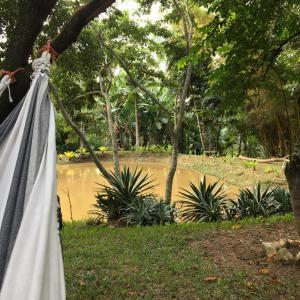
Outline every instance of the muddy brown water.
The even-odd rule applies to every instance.
[[[72,208],[72,214],[73,220],[78,220],[90,218],[91,216],[89,212],[95,202],[95,195],[99,188],[98,184],[105,184],[106,180],[101,176],[96,166],[92,163],[79,163],[75,164],[57,165],[58,183],[58,193],[61,199],[61,204],[64,220],[67,221],[71,220],[71,214],[70,205],[67,194],[69,193],[70,200]],[[163,197],[165,190],[165,183],[168,170],[167,164],[146,162],[142,163],[126,162],[126,164],[131,170],[137,167],[143,169],[143,173],[149,173],[154,180],[155,185],[153,192],[159,196]],[[203,176],[204,175],[194,170],[182,168],[178,167],[174,180],[173,189],[173,201],[180,200],[179,194],[180,188],[188,188],[191,181],[196,185]],[[109,162],[103,162],[104,166],[112,171],[113,164]],[[206,176],[209,183],[215,182],[218,179],[212,176]],[[121,167],[125,166],[123,161]],[[228,190],[232,193],[232,188]]]

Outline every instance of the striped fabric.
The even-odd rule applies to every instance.
[[[28,93],[22,101],[0,126],[0,300],[58,300],[65,299],[65,289],[61,249],[57,226],[56,212],[57,208],[56,193],[56,155],[54,110],[48,95],[48,74],[40,72],[33,81]]]

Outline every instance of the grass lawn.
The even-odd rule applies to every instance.
[[[273,240],[282,237],[297,237],[291,224],[292,216],[274,217],[269,219],[243,220],[238,227],[229,222],[209,224],[205,223],[163,226],[126,228],[88,227],[82,222],[66,224],[62,236],[63,242],[68,299],[80,300],[87,299],[300,299],[300,268],[293,266],[284,266],[266,262],[261,252],[261,241]]]

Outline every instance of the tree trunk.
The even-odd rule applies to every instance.
[[[116,175],[116,176],[120,177],[119,155],[118,150],[118,146],[116,138],[116,136],[114,128],[114,124],[111,106],[111,103],[108,95],[105,96],[105,97],[107,112],[108,125],[111,138],[112,147],[113,153],[114,171]]]
[[[136,148],[140,147],[140,142],[139,125],[139,113],[137,100],[137,96],[135,96],[135,126],[136,124],[135,128],[136,129],[135,132],[136,137],[135,135],[136,141],[135,146]]]
[[[187,68],[185,80],[182,92],[179,101],[179,110],[174,130],[173,139],[173,146],[171,158],[170,169],[167,178],[166,183],[165,200],[167,203],[171,203],[172,193],[173,181],[175,173],[176,173],[178,157],[178,149],[181,130],[185,109],[185,102],[190,84],[192,72],[192,65],[190,61]]]
[[[300,144],[297,144],[296,149],[297,152],[292,155],[290,162],[286,163],[285,170],[285,175],[287,180],[291,198],[295,221],[296,229],[299,235],[300,235]]]
[[[198,113],[197,112],[196,110],[196,117],[198,128],[200,140],[202,148],[203,153],[205,153],[205,146],[202,132],[201,125]],[[196,103],[195,105],[195,111],[196,109]]]

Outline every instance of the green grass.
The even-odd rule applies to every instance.
[[[256,185],[260,180],[265,185],[273,185],[285,187],[287,186],[286,180],[282,168],[282,163],[257,163],[254,169],[247,164],[248,163],[237,158],[232,159],[228,159],[225,157],[214,157],[210,158],[198,156],[192,156],[187,159],[186,156],[181,156],[180,165],[187,168],[191,168],[207,175],[215,176],[223,181],[226,185],[236,186],[240,188],[250,187]]]
[[[213,223],[200,223],[164,226],[126,228],[88,227],[82,222],[71,223],[66,224],[62,236],[68,299],[190,299],[278,299],[278,295],[284,293],[284,299],[297,299],[292,297],[296,292],[297,286],[287,278],[284,284],[270,286],[267,279],[262,278],[254,284],[249,287],[249,273],[235,270],[221,270],[214,264],[212,260],[205,257],[199,248],[190,246],[190,240],[197,241],[202,239],[203,233],[220,228],[224,229],[231,228],[233,222]],[[249,219],[239,222],[244,227],[259,224],[282,222],[290,222],[292,217],[289,215],[281,217],[274,217],[267,219]],[[215,282],[209,283],[205,279],[211,276],[216,276],[220,278]]]

